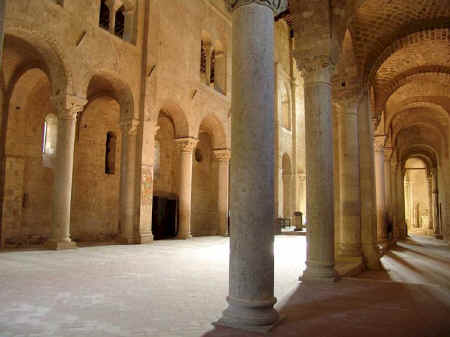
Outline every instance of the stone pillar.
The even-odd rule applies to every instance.
[[[138,242],[137,238],[136,209],[136,171],[137,141],[137,129],[140,121],[133,119],[121,121],[122,143],[121,159],[120,194],[120,242],[128,244],[134,244]]]
[[[336,280],[336,272],[334,268],[335,260],[334,216],[333,163],[332,109],[331,104],[331,78],[333,67],[327,57],[316,59],[317,63],[305,64],[299,56],[297,62],[304,75],[305,87],[305,126],[306,164],[306,180],[307,198],[306,202],[307,218],[307,267],[302,277],[303,281],[316,280]]]
[[[4,20],[6,9],[6,0],[0,0],[0,69],[2,69],[2,61],[4,42]]]
[[[401,238],[405,240],[407,233],[406,227],[405,212],[405,200],[404,179],[405,171],[404,169],[400,167],[399,172],[400,176],[399,177],[399,185],[400,195],[399,202],[400,220],[400,224]]]
[[[178,184],[179,208],[179,212],[178,233],[177,238],[182,239],[192,238],[190,225],[191,213],[192,176],[192,161],[193,151],[199,140],[191,138],[181,138],[176,140],[179,152]]]
[[[438,195],[438,181],[437,168],[433,168],[432,171],[432,211],[431,209],[432,214],[434,229],[434,233],[435,237],[440,238],[442,237],[440,230],[440,225],[438,217],[439,198]]]
[[[377,270],[381,269],[380,260],[380,256],[377,244],[377,210],[375,166],[373,135],[373,125],[370,117],[371,113],[368,91],[364,89],[364,93],[358,111],[359,132],[360,174],[360,188],[361,210],[361,243],[365,266],[372,270]],[[382,164],[381,171],[385,170]],[[384,186],[382,186],[382,192],[384,192]],[[381,154],[384,160],[384,153]]]
[[[375,137],[374,145],[375,151],[374,150],[375,170],[376,196],[377,214],[377,238],[380,242],[386,240],[385,225],[385,217],[386,219],[385,210],[385,158],[384,147],[385,137],[383,136]]]
[[[231,196],[230,200],[231,222],[229,284],[228,307],[217,324],[231,327],[257,331],[268,331],[280,317],[273,307],[276,302],[274,295],[274,254],[273,250],[274,236],[274,69],[274,13],[280,1],[270,0],[228,0],[228,5],[232,12],[232,62],[232,119]]]
[[[429,220],[428,229],[433,230],[434,226],[433,225],[433,220],[434,220],[432,215],[433,201],[433,181],[432,183],[433,177],[431,171],[427,176],[428,189],[429,195]]]
[[[58,116],[58,132],[56,153],[54,174],[53,193],[52,216],[52,231],[50,239],[46,243],[46,248],[58,250],[61,249],[75,248],[76,244],[70,240],[70,220],[73,172],[74,146],[77,115],[83,109],[87,102],[85,99],[74,96],[66,96],[64,97],[53,97],[52,100],[55,105]]]
[[[398,228],[398,218],[397,187],[398,187],[397,180],[397,163],[396,159],[392,153],[391,162],[391,170],[390,174],[391,178],[390,180],[391,184],[391,208],[390,206],[392,217],[392,239],[397,240],[399,235]]]
[[[393,223],[392,208],[392,196],[391,173],[391,165],[392,149],[385,147],[384,150],[384,167],[385,187],[384,191],[385,207],[385,225],[383,229],[383,233],[386,239],[387,237],[387,223]]]
[[[225,236],[229,235],[228,230],[228,218],[229,196],[229,163],[231,156],[230,150],[226,149],[221,149],[219,150],[215,150],[213,151],[215,159],[217,163],[218,174],[217,197],[217,211],[218,235],[222,235]]]
[[[361,211],[360,188],[360,170],[359,149],[358,126],[357,104],[359,100],[359,96],[342,101],[339,117],[339,139],[340,151],[339,155],[340,195],[340,206],[341,222],[340,237],[338,249],[338,253],[340,257],[351,258],[361,258],[362,254],[361,247]]]
[[[411,186],[409,178],[409,176],[406,170],[405,177],[404,185],[405,195],[405,220],[406,224],[411,224]]]

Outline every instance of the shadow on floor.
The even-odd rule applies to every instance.
[[[278,311],[287,317],[266,336],[272,337],[295,336],[346,337],[356,336],[379,337],[387,334],[391,337],[445,337],[450,335],[450,251],[441,243],[413,237],[409,240],[400,243],[382,258],[383,271],[367,271],[357,278],[345,278],[334,284],[322,283],[302,283],[278,304]],[[217,327],[201,337],[255,337],[261,335],[225,328]]]

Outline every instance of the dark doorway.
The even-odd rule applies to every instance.
[[[152,231],[155,240],[167,239],[176,237],[178,230],[177,216],[178,210],[178,204],[175,198],[162,197],[158,196],[154,196],[153,199]]]

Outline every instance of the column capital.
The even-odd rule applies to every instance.
[[[125,133],[131,136],[135,136],[137,133],[138,128],[140,124],[140,121],[136,119],[133,118],[131,119],[122,120],[120,123],[122,133]]]
[[[223,162],[227,162],[230,160],[231,156],[231,151],[228,149],[215,149],[217,150],[213,150],[214,158],[216,161]]]
[[[385,148],[384,145],[385,145],[385,141],[386,137],[383,135],[381,136],[375,136],[374,139],[374,146],[375,152],[384,152],[386,156]]]
[[[187,138],[181,138],[175,139],[175,141],[179,150],[182,152],[192,152],[196,146],[198,142],[198,139],[192,138]]]
[[[305,83],[306,84],[309,82],[323,82],[329,84],[331,87],[331,76],[335,70],[335,63],[329,55],[311,55],[297,54],[295,58],[297,62],[297,66],[298,70],[302,72],[304,77]]]
[[[392,156],[392,148],[388,147],[384,147],[385,162],[386,161],[387,161],[391,160]]]
[[[286,10],[288,5],[288,1],[286,0],[225,0],[227,8],[230,12],[237,8],[243,6],[254,4],[256,4],[268,7],[274,12],[274,16]]]
[[[78,96],[70,95],[60,95],[56,96],[52,96],[50,99],[54,105],[59,119],[71,119],[75,120],[78,113],[82,111],[88,102],[88,100],[84,98]]]

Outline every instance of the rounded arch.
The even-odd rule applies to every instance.
[[[18,23],[13,20],[5,20],[5,37],[10,36],[19,40],[29,47],[36,51],[36,54],[39,55],[42,62],[42,68],[47,74],[51,84],[52,94],[53,96],[68,94],[73,94],[73,73],[69,65],[65,61],[66,58],[64,52],[65,48],[54,37],[54,35],[46,34],[42,31],[27,27],[22,23]]]
[[[216,115],[211,113],[205,116],[198,127],[196,134],[196,136],[198,139],[201,132],[206,132],[210,135],[212,142],[213,149],[223,149],[227,148],[227,140],[226,133],[224,125],[221,121]]]
[[[91,75],[83,87],[84,89],[83,97],[87,97],[89,102],[94,100],[99,97],[108,96],[115,99],[120,104],[120,109],[121,119],[130,119],[135,117],[135,107],[133,94],[128,84],[119,79],[119,76],[110,72],[100,71]]]
[[[191,130],[192,127],[188,119],[186,114],[179,105],[172,101],[166,101],[162,106],[159,113],[156,117],[157,119],[161,116],[167,117],[172,123],[175,130],[175,138],[179,138],[192,137],[194,133]]]
[[[288,175],[292,174],[292,168],[290,156],[286,153],[284,153],[282,157],[282,174],[284,175]]]
[[[438,165],[438,156],[436,150],[432,147],[426,144],[412,144],[400,150],[400,161],[403,168],[408,159],[414,157],[418,157],[424,159],[428,163],[430,168],[436,168]]]

